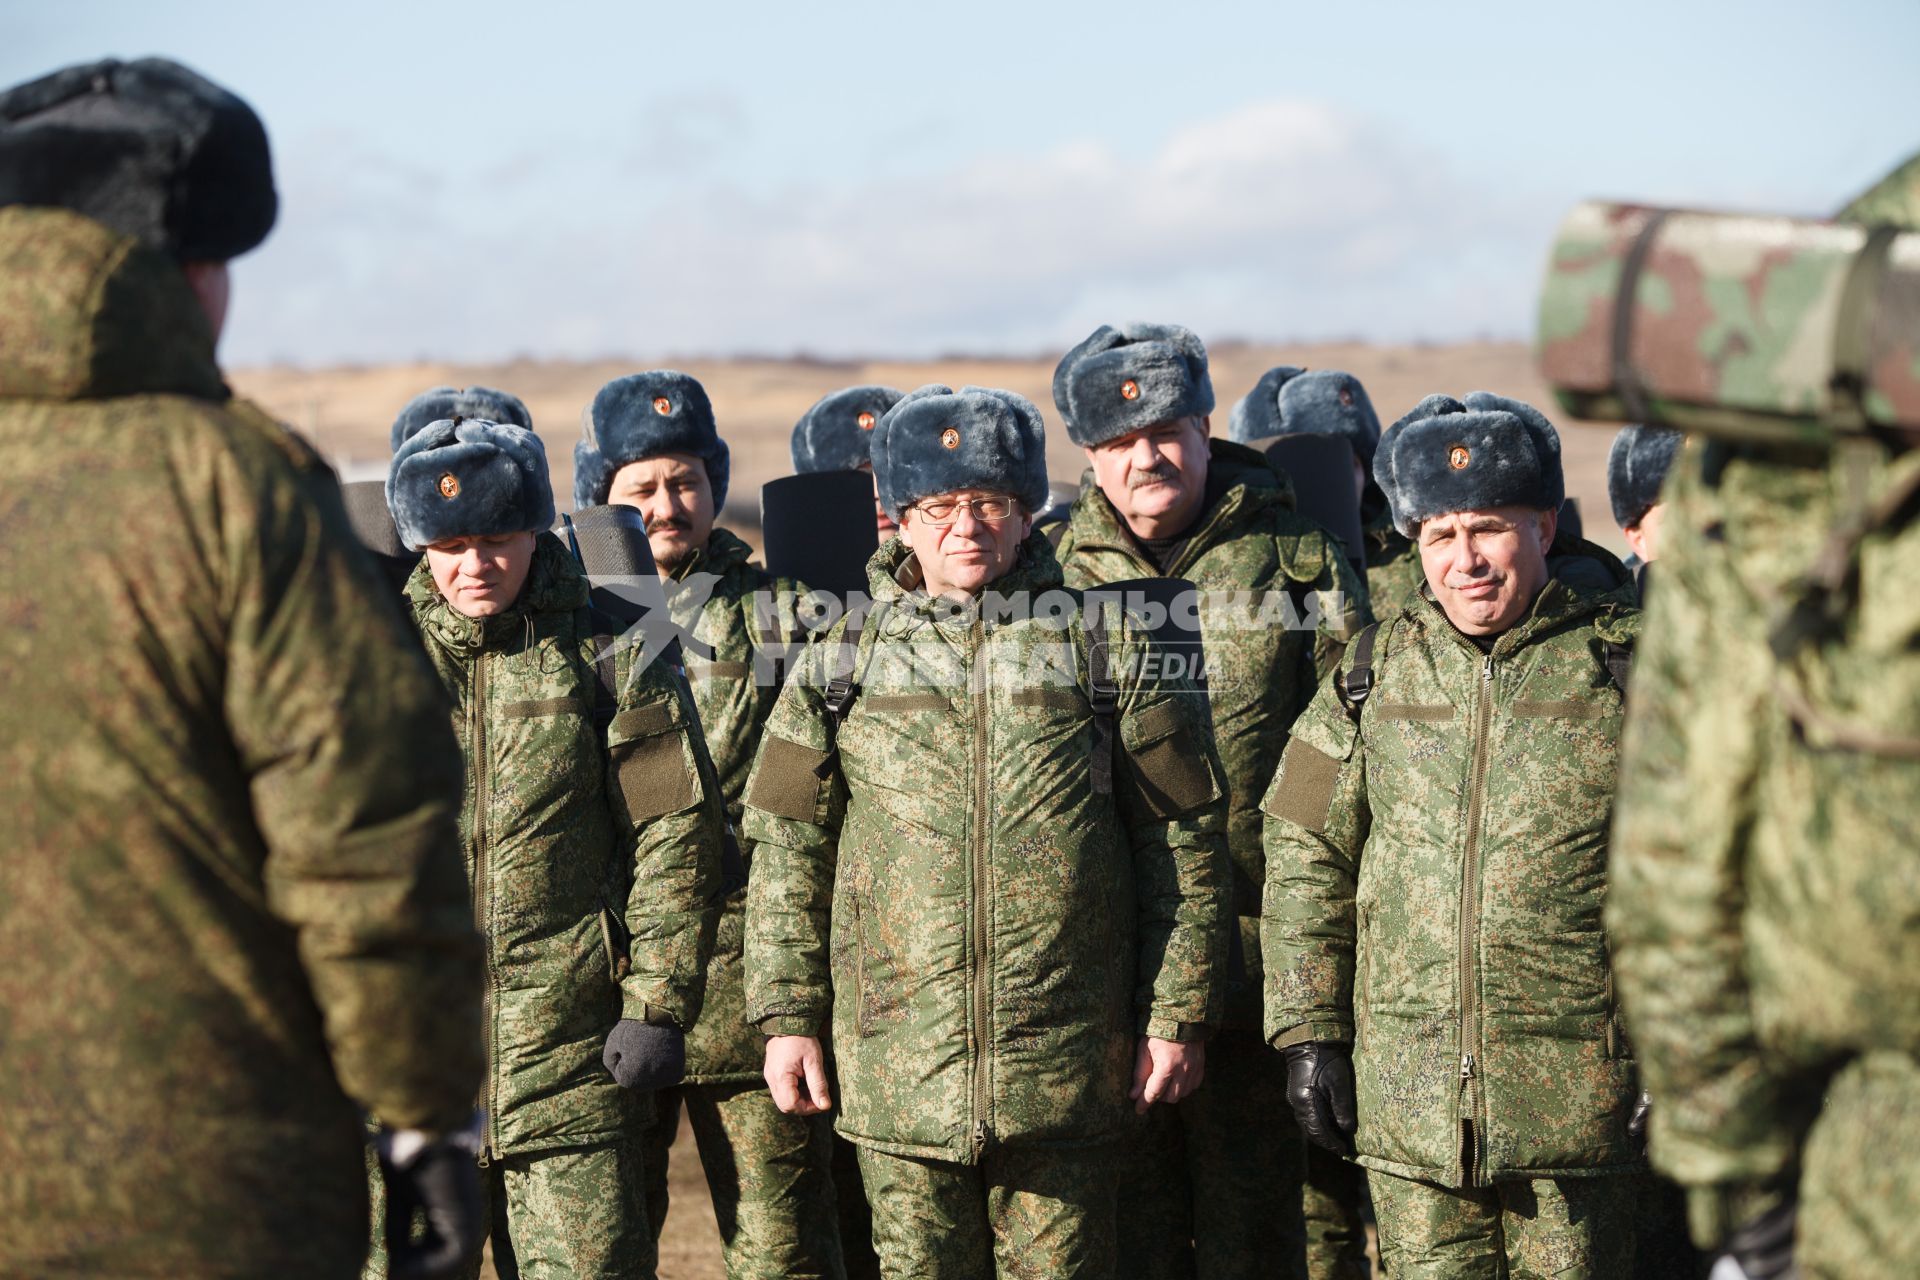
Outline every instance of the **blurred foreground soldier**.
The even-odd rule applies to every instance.
[[[1208,1087],[1177,1107],[1157,1109],[1143,1120],[1123,1159],[1119,1206],[1119,1272],[1140,1277],[1301,1276],[1307,1253],[1300,1208],[1307,1153],[1286,1100],[1286,1063],[1260,1037],[1259,906],[1264,869],[1259,803],[1273,777],[1291,725],[1317,686],[1316,648],[1330,660],[1360,623],[1366,594],[1344,553],[1322,528],[1294,511],[1290,485],[1256,451],[1208,435],[1213,396],[1204,347],[1196,335],[1176,325],[1102,327],[1064,357],[1054,375],[1055,399],[1073,441],[1090,462],[1058,551],[1067,583],[1079,589],[1144,576],[1179,576],[1224,603],[1201,608],[1209,700],[1229,792],[1228,843],[1233,865],[1233,906],[1239,935],[1224,1027],[1209,1045]],[[1353,1213],[1321,1212],[1322,1275],[1338,1275],[1339,1257],[1365,1268],[1358,1171],[1349,1171],[1343,1199]],[[1339,1161],[1329,1158],[1330,1178],[1340,1181]]]
[[[881,385],[862,385],[835,391],[814,404],[795,426],[789,447],[796,474],[833,470],[859,470],[872,473],[869,451],[870,437],[880,418],[902,398],[903,392]],[[875,521],[881,541],[897,532],[897,524],[879,500],[877,485],[875,491]]]
[[[1736,378],[1713,360],[1666,364],[1636,359],[1654,421],[1694,429],[1665,487],[1658,581],[1634,678],[1607,921],[1636,1045],[1656,1100],[1653,1162],[1688,1188],[1695,1239],[1728,1251],[1746,1276],[1836,1280],[1920,1275],[1920,961],[1920,618],[1914,585],[1920,574],[1920,386],[1913,377],[1920,336],[1915,238],[1825,222],[1672,212],[1655,231],[1646,267],[1734,305],[1680,310],[1692,327],[1667,334],[1663,351],[1757,350]],[[1920,159],[1858,200],[1848,214],[1920,226]],[[1800,313],[1748,314],[1745,298],[1796,298]],[[1567,264],[1620,259],[1587,243],[1568,247]],[[1686,378],[1694,422],[1668,385]],[[1750,345],[1770,334],[1791,335],[1783,349]],[[1563,395],[1578,381],[1548,366]]]
[[[1397,606],[1423,582],[1419,559],[1410,541],[1394,527],[1388,502],[1373,477],[1372,468],[1381,433],[1378,417],[1361,382],[1351,374],[1335,370],[1307,370],[1292,366],[1277,366],[1263,374],[1251,392],[1234,406],[1230,418],[1229,439],[1245,444],[1284,434],[1304,432],[1339,436],[1351,445],[1355,459],[1355,486],[1363,524],[1367,586],[1374,609],[1383,613]]]
[[[406,591],[424,647],[454,703],[453,722],[468,764],[463,826],[474,910],[486,942],[488,1072],[481,1092],[486,1203],[496,1269],[560,1277],[652,1277],[655,1253],[646,1213],[640,1127],[652,1112],[647,1092],[678,1083],[684,1066],[684,1035],[699,1013],[718,905],[722,816],[717,785],[684,681],[666,662],[636,663],[637,645],[599,652],[586,577],[550,527],[555,517],[543,446],[530,430],[478,420],[447,420],[424,427],[405,441],[389,472],[388,497],[404,544],[425,554]]]
[[[883,1274],[894,1277],[1107,1276],[1113,1271],[1115,1150],[1129,1111],[1179,1100],[1200,1083],[1205,1040],[1219,1019],[1226,949],[1225,795],[1203,695],[1166,673],[1165,653],[1110,608],[1092,622],[1028,514],[1047,498],[1042,420],[1030,402],[1005,391],[929,386],[906,397],[877,425],[872,455],[882,498],[903,528],[870,562],[873,614],[841,625],[809,653],[775,709],[748,789],[746,821],[758,861],[748,898],[748,1015],[767,1033],[766,1076],[782,1108],[813,1115],[832,1107],[822,1046],[830,1018],[841,1089],[839,1131],[857,1144]]]
[[[511,394],[491,388],[476,385],[468,388],[445,386],[434,387],[414,397],[398,414],[390,429],[390,451],[397,454],[408,439],[423,428],[435,422],[459,419],[478,419],[534,431],[532,418],[523,402]]]
[[[700,383],[685,374],[659,370],[615,379],[600,390],[588,411],[589,439],[576,447],[575,507],[611,502],[634,506],[645,516],[656,561],[669,580],[668,610],[688,638],[685,663],[701,725],[713,758],[729,822],[739,825],[742,795],[763,728],[778,695],[788,649],[801,635],[793,610],[799,583],[770,576],[754,563],[747,543],[714,523],[727,491],[729,454]],[[831,1129],[827,1120],[785,1115],[774,1107],[761,1074],[765,1038],[745,1021],[741,956],[746,884],[731,885],[708,970],[705,1009],[688,1035],[686,1082],[660,1093],[646,1136],[648,1210],[656,1240],[668,1215],[667,1158],[683,1108],[698,1143],[732,1280],[766,1277],[837,1277],[842,1275],[831,1174]]]
[[[1299,721],[1266,802],[1266,1032],[1289,1059],[1290,1097],[1310,1140],[1357,1157],[1368,1169],[1386,1269],[1395,1280],[1492,1275],[1620,1278],[1632,1263],[1638,1137],[1634,1064],[1621,1037],[1601,919],[1624,662],[1639,623],[1630,578],[1608,552],[1554,536],[1563,487],[1557,432],[1534,408],[1484,392],[1464,401],[1433,395],[1384,435],[1374,468],[1401,532],[1419,546],[1427,586],[1361,635]]]
[[[1628,568],[1637,569],[1656,560],[1666,505],[1661,500],[1662,487],[1684,440],[1680,431],[1657,427],[1630,424],[1617,435],[1610,449],[1608,464],[1608,487],[1611,512],[1632,553]]]
[[[356,1275],[368,1238],[362,1109],[378,1115],[390,1194],[427,1211],[434,1238],[400,1253],[410,1275],[478,1250],[471,1157],[459,1148],[480,1077],[478,951],[457,854],[459,763],[442,696],[372,565],[354,543],[332,474],[305,445],[254,407],[231,399],[215,361],[231,259],[263,240],[276,214],[266,135],[245,103],[174,63],[151,61],[83,65],[0,94],[0,446],[10,535],[0,577],[7,616],[0,711],[0,952],[0,1274],[346,1278]]]

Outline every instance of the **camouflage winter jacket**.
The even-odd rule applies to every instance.
[[[644,1097],[620,1088],[601,1062],[605,1036],[620,1017],[691,1025],[699,1013],[719,902],[722,813],[713,771],[683,678],[663,661],[628,670],[637,647],[620,650],[618,703],[603,746],[596,720],[595,638],[586,579],[558,538],[542,533],[522,596],[510,610],[486,619],[469,619],[447,606],[423,561],[405,593],[426,649],[453,701],[453,725],[468,764],[461,823],[474,915],[486,940],[487,1147],[496,1156],[604,1140],[651,1112]]]
[[[839,1070],[840,1131],[858,1143],[901,1154],[972,1163],[992,1144],[1067,1145],[1107,1141],[1122,1129],[1136,1035],[1186,1041],[1203,1038],[1221,1017],[1228,908],[1224,791],[1204,698],[1186,682],[1165,679],[1148,640],[1116,626],[1109,670],[1118,685],[1118,715],[1097,720],[1090,707],[1078,593],[1067,591],[1045,535],[1032,534],[994,592],[1045,597],[1033,617],[999,622],[916,591],[918,568],[902,539],[889,540],[868,566],[877,611],[858,636],[857,695],[835,734],[821,687],[841,659],[844,622],[806,655],[770,719],[747,795],[747,832],[757,845],[748,903],[746,959],[749,1016],[768,1034],[823,1035],[830,1021]]]
[[[468,1120],[479,1075],[480,960],[457,854],[458,757],[441,693],[391,596],[353,537],[331,473],[302,442],[224,388],[203,314],[175,263],[76,215],[46,209],[0,208],[0,505],[8,534],[0,568],[0,1026],[0,1275],[351,1276],[367,1243],[363,1106],[397,1126],[447,1130]]]
[[[1920,592],[1920,525],[1909,516],[1866,537],[1831,631],[1814,630],[1790,664],[1776,661],[1770,642],[1791,587],[1812,566],[1849,507],[1846,461],[1791,460],[1691,443],[1674,466],[1665,495],[1668,509],[1625,745],[1607,921],[1634,1040],[1655,1099],[1653,1159],[1664,1172],[1696,1189],[1696,1221],[1709,1237],[1731,1224],[1703,1220],[1715,1190],[1769,1182],[1796,1166],[1831,1072],[1878,1049],[1920,1056],[1920,743]],[[1863,464],[1867,502],[1920,475],[1920,450]]]
[[[1394,527],[1389,513],[1384,512],[1367,522],[1363,530],[1369,599],[1376,617],[1394,614],[1425,581],[1418,549]]]
[[[691,555],[672,575],[669,599],[672,618],[694,642],[686,646],[687,673],[705,739],[711,751],[729,821],[739,829],[744,793],[763,727],[775,704],[791,645],[799,642],[800,629],[794,615],[794,599],[805,589],[791,579],[776,578],[750,562],[751,548],[731,532],[715,527],[704,550]],[[687,1080],[692,1083],[762,1083],[765,1038],[745,1020],[742,957],[745,886],[725,903],[708,969],[703,1009],[687,1040]],[[751,864],[751,847],[742,847]]]
[[[1366,593],[1337,542],[1315,523],[1295,512],[1289,483],[1253,449],[1212,439],[1210,465],[1221,496],[1198,519],[1191,538],[1169,570],[1206,593],[1201,617],[1212,719],[1229,789],[1228,843],[1233,865],[1233,905],[1241,935],[1237,970],[1232,974],[1225,1026],[1257,1032],[1260,1026],[1259,913],[1264,867],[1259,804],[1278,764],[1291,723],[1310,700],[1321,672],[1368,616]],[[1161,573],[1087,472],[1057,553],[1068,584],[1083,588]],[[1288,629],[1286,611],[1291,607],[1310,629]]]
[[[1485,652],[1452,627],[1425,589],[1380,623],[1373,648],[1373,685],[1355,720],[1332,678],[1300,719],[1266,804],[1267,871],[1262,929],[1266,963],[1266,1032],[1277,1048],[1311,1039],[1354,1043],[1361,1164],[1450,1186],[1484,1186],[1502,1177],[1594,1174],[1635,1161],[1625,1130],[1635,1086],[1634,1067],[1618,1024],[1601,918],[1622,696],[1607,663],[1607,643],[1629,647],[1639,624],[1631,581],[1616,559],[1596,546],[1563,538],[1548,561],[1552,576],[1527,616]],[[1471,1155],[1463,1155],[1463,1124],[1471,1123]]]

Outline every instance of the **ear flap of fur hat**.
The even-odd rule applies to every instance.
[[[1390,503],[1395,526],[1405,537],[1416,538],[1421,522],[1446,513],[1514,505],[1557,511],[1565,497],[1559,438],[1551,423],[1531,405],[1478,391],[1461,402],[1445,396],[1430,396],[1383,435],[1374,463],[1375,478]]]
[[[924,497],[968,489],[990,490],[1015,495],[1030,514],[1042,510],[1048,501],[1043,419],[1034,404],[1014,392],[969,386],[957,391],[934,383],[908,394],[880,420],[872,436],[871,457],[881,502],[895,516]]]
[[[509,393],[482,386],[462,388],[440,385],[418,395],[403,408],[390,427],[390,450],[397,453],[406,439],[428,424],[438,421],[458,419],[475,419],[516,426],[530,431],[534,429],[530,414],[523,402]]]
[[[1271,368],[1262,374],[1251,391],[1234,405],[1229,416],[1228,436],[1231,441],[1244,444],[1282,434],[1290,429],[1281,424],[1279,401],[1281,389],[1290,380],[1306,372],[1302,367],[1284,365]]]
[[[691,376],[670,369],[632,374],[609,382],[595,395],[586,415],[589,437],[608,469],[608,480],[629,463],[674,452],[701,458],[706,468],[716,511],[724,506],[730,475],[730,451],[718,434],[712,408],[703,386]],[[604,491],[593,505],[606,502]]]
[[[544,448],[538,436],[522,427],[479,420],[447,420],[429,424],[407,439],[392,461],[386,487],[387,500],[404,545],[417,553],[433,542],[462,537],[489,536],[549,529],[557,519]]]
[[[1086,449],[1148,426],[1185,417],[1210,414],[1216,404],[1204,345],[1194,332],[1179,325],[1139,324],[1121,327],[1102,326],[1062,358],[1053,377],[1053,398],[1073,443]]]
[[[37,205],[67,208],[182,261],[224,262],[248,252],[268,236],[278,212],[265,126],[242,99],[176,62],[151,57],[131,62],[108,60],[73,66],[0,92],[0,205]]]
[[[1616,524],[1623,530],[1637,525],[1658,501],[1662,485],[1684,441],[1684,433],[1668,428],[1630,424],[1617,435],[1610,449],[1608,464],[1608,484],[1610,504]]]
[[[827,395],[811,407],[794,427],[790,445],[793,466],[797,473],[856,469],[868,463],[871,436],[880,419],[903,398],[904,393],[894,388],[877,385],[847,387]]]

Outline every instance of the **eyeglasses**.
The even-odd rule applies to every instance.
[[[1016,499],[1003,495],[989,495],[984,497],[969,499],[951,499],[943,498],[928,500],[914,506],[926,523],[938,527],[950,526],[956,520],[961,509],[966,509],[978,520],[984,522],[996,522],[1010,518],[1016,507]]]

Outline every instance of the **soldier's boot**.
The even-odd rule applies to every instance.
[[[1310,1280],[1369,1280],[1373,1268],[1367,1252],[1367,1194],[1365,1169],[1315,1144],[1307,1143],[1306,1148],[1307,1176],[1302,1200],[1306,1237],[1307,1274]]]
[[[1372,1171],[1369,1176],[1385,1271],[1392,1280],[1618,1280],[1631,1274],[1637,1180],[1633,1174],[1503,1181],[1489,1188],[1453,1189]]]
[[[685,1085],[681,1090],[713,1202],[729,1280],[844,1280],[834,1183],[830,1172],[832,1135],[828,1116],[802,1117],[781,1114],[763,1085],[745,1084]]]
[[[1881,1052],[1853,1061],[1835,1077],[1804,1149],[1795,1259],[1805,1280],[1920,1275],[1920,1063],[1905,1053]]]
[[[987,1277],[1059,1280],[1104,1280],[1113,1273],[1114,1258],[1116,1161],[1110,1147],[1076,1151],[990,1150],[978,1166],[897,1156],[860,1148],[859,1161],[873,1215],[875,1243],[882,1276],[890,1280],[983,1280]]]
[[[656,1248],[647,1210],[642,1145],[638,1139],[593,1146],[562,1149],[494,1160],[484,1172],[483,1182],[495,1273],[502,1280],[650,1280],[656,1276]],[[466,1280],[478,1280],[477,1263]]]

